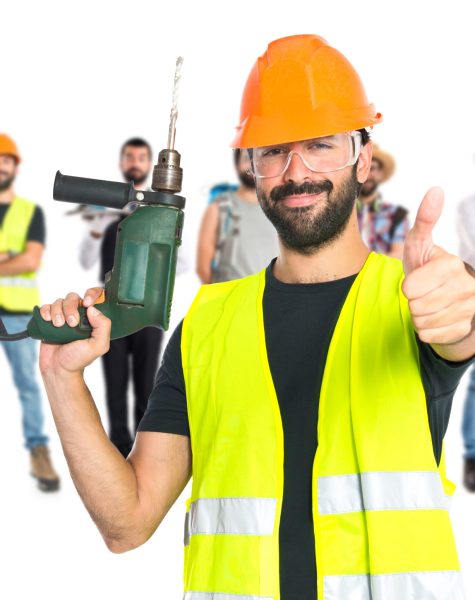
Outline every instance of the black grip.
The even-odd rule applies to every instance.
[[[53,193],[53,199],[73,203],[92,205],[98,205],[118,209],[122,208],[135,199],[135,190],[132,183],[113,182],[101,180],[64,175],[57,171],[54,184]]]

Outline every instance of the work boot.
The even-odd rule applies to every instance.
[[[46,492],[51,491],[55,491],[59,489],[59,478],[51,463],[48,446],[44,445],[41,445],[34,448],[30,451],[30,455],[31,475],[37,479],[39,489]]]
[[[471,458],[465,458],[464,477],[464,484],[467,490],[471,492],[475,492],[475,459]]]

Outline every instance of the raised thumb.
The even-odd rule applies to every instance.
[[[444,194],[441,188],[435,187],[428,190],[423,199],[419,207],[413,227],[408,233],[405,241],[403,258],[404,268],[406,275],[413,270],[421,266],[430,260],[433,252],[434,246],[432,239],[432,233],[435,226],[441,215],[444,202]]]

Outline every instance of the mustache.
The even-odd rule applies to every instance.
[[[270,199],[276,202],[290,196],[301,195],[307,195],[318,194],[324,192],[330,193],[333,189],[333,184],[329,179],[317,182],[305,182],[298,185],[294,182],[290,181],[283,185],[273,188],[270,194]]]

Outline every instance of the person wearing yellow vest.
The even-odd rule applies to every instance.
[[[437,187],[427,191],[405,244],[403,261],[370,252],[360,237],[355,202],[371,167],[372,147],[368,130],[382,119],[368,101],[361,80],[347,59],[318,35],[298,35],[273,41],[251,70],[243,95],[240,123],[232,146],[249,150],[259,203],[279,234],[279,254],[264,271],[238,280],[203,286],[170,343],[131,454],[125,460],[109,442],[82,374],[85,367],[108,349],[111,322],[93,305],[101,290],[87,289],[84,300],[93,330],[91,339],[63,346],[41,345],[40,367],[70,470],[79,492],[111,552],[122,552],[140,546],[152,535],[192,476],[192,486],[185,517],[185,600],[462,600],[460,568],[447,507],[454,487],[445,475],[443,441],[455,386],[475,354],[475,279],[470,267],[432,242],[432,231],[442,212],[443,194]],[[73,293],[40,309],[43,318],[57,325],[78,323],[78,294]]]
[[[31,202],[16,195],[13,186],[20,160],[20,156],[15,143],[9,136],[0,133],[0,316],[8,332],[13,333],[25,330],[33,309],[40,301],[36,277],[36,272],[39,268],[44,246],[45,236],[44,218],[41,209]],[[43,491],[53,491],[59,488],[59,479],[51,463],[48,446],[48,440],[43,430],[43,417],[41,393],[36,378],[37,344],[33,339],[29,338],[12,342],[1,342],[12,370],[14,382],[21,400],[23,429],[26,447],[30,453],[30,473],[37,481],[39,489]]]

